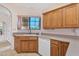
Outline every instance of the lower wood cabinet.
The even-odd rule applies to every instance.
[[[14,46],[16,51],[19,52],[38,52],[38,37],[34,36],[15,36],[14,39],[15,37],[14,42]]]
[[[33,40],[34,41],[29,41],[29,51],[33,52],[37,52],[38,50],[38,46],[36,45],[38,45],[37,41]]]
[[[55,45],[57,44],[52,44],[51,49],[51,56],[58,56],[59,54],[59,46]]]
[[[28,40],[21,40],[20,42],[20,46],[21,52],[28,52],[29,50],[29,44],[28,46],[29,42]]]
[[[65,56],[66,54],[69,43],[70,42],[64,42],[56,40],[51,39],[51,45],[50,43],[51,47],[50,49],[52,50],[50,50],[51,56]]]

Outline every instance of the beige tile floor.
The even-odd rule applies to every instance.
[[[9,48],[8,50],[4,51],[0,51],[0,56],[40,56],[36,53],[17,53],[16,51]],[[4,48],[3,49],[5,48],[3,47],[10,46],[10,43],[7,41],[3,41],[5,42],[0,42],[0,49]]]
[[[2,41],[4,42],[0,42],[0,48],[2,48],[10,45],[11,44],[7,41]]]
[[[14,50],[8,49],[10,50],[8,50],[1,52],[0,51],[0,56],[40,56],[36,53],[18,53]]]

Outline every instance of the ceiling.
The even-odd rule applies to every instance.
[[[24,15],[22,14],[27,15],[38,15],[42,14],[42,13],[47,11],[50,10],[51,10],[59,6],[66,5],[66,3],[2,3],[2,5],[3,5],[10,9],[14,10],[17,14],[22,15],[20,14]]]

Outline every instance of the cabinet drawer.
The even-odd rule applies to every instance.
[[[38,37],[33,36],[29,36],[29,40],[37,40]]]
[[[51,43],[54,44],[59,44],[59,41],[51,39]]]
[[[25,40],[25,37],[27,36],[15,36],[15,39],[20,40]]]

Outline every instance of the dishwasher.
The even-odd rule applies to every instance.
[[[40,37],[38,41],[39,42],[38,46],[39,44],[38,48],[39,46],[38,50],[39,48],[39,54],[43,56],[50,56],[50,39],[46,38]]]

